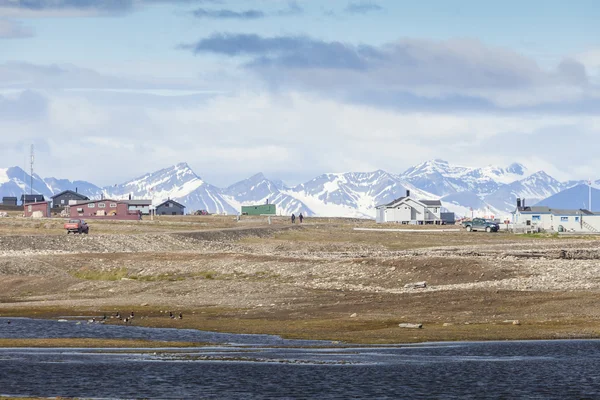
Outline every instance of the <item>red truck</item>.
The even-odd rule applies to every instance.
[[[87,234],[89,233],[89,227],[85,221],[80,219],[72,219],[63,225],[65,230],[66,228],[67,234],[71,233],[75,233],[82,234],[82,233]]]

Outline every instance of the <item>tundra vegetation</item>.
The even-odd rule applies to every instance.
[[[90,235],[65,235],[61,219],[35,220],[13,217],[0,219],[0,317],[56,318],[60,316],[95,315],[136,312],[132,325],[190,328],[223,332],[275,334],[290,338],[326,339],[354,343],[392,343],[457,340],[600,338],[600,317],[597,312],[600,287],[598,236],[514,235],[507,233],[430,232],[412,226],[410,232],[354,231],[354,227],[376,227],[373,221],[347,219],[309,218],[301,225],[291,225],[286,217],[273,217],[269,226],[265,217],[198,216],[160,217],[153,221],[90,221]],[[3,340],[0,346],[29,345],[33,342]],[[39,345],[58,346],[60,341],[45,340]],[[169,312],[184,314],[182,319],[169,318]],[[110,317],[107,323],[123,323]]]

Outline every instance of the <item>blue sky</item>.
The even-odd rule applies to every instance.
[[[39,146],[38,164],[44,174],[108,184],[185,160],[208,182],[225,186],[262,170],[267,176],[296,183],[320,173],[382,168],[395,173],[428,158],[442,158],[468,165],[523,163],[533,170],[543,169],[560,179],[583,178],[595,173],[600,165],[594,151],[600,136],[600,9],[594,1],[538,1],[518,2],[445,1],[187,0],[0,0],[0,133],[7,138],[0,152],[0,166],[20,165],[30,142]],[[75,172],[67,162],[72,151],[91,155],[87,163]],[[565,136],[572,139],[573,147],[564,146]],[[110,158],[110,167],[101,166]]]

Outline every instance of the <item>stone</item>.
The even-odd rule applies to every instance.
[[[357,317],[357,313],[354,313],[349,316],[352,318],[353,318]]]
[[[521,325],[521,324],[519,320],[515,320],[511,323],[514,325]]]
[[[427,284],[426,285],[426,281],[421,281],[423,282],[419,282],[409,283],[404,285],[404,288],[411,288],[415,289],[422,288],[426,288]]]
[[[444,323],[443,326],[445,327],[455,325],[452,323]]]
[[[420,329],[422,328],[422,324],[408,323],[400,323],[398,326],[402,328],[416,329]]]
[[[142,303],[141,306],[144,307],[148,306],[150,304],[146,303]]]

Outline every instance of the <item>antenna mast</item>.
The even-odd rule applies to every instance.
[[[33,182],[34,164],[34,146],[35,145],[31,144],[30,151],[30,194],[33,195]]]
[[[591,179],[588,181],[589,185],[589,203],[588,201],[589,210],[590,212],[594,212],[592,210],[592,181]]]

